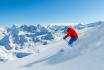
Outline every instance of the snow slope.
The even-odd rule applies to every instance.
[[[92,30],[86,31],[81,37],[80,35],[79,39],[75,45],[75,48],[70,48],[66,46],[67,42],[63,40],[58,41],[60,42],[54,42],[56,43],[45,46],[46,49],[41,51],[39,52],[41,53],[31,55],[20,59],[12,60],[14,61],[9,61],[4,63],[0,63],[0,69],[3,70],[9,70],[7,69],[14,70],[104,70],[104,59],[103,61],[104,57],[104,30],[103,32],[104,28],[104,24],[101,25],[95,28],[90,29]],[[64,52],[60,52],[60,50],[62,47],[65,51]]]

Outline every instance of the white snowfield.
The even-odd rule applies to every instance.
[[[40,51],[40,53],[35,54],[19,59],[8,61],[9,62],[0,63],[0,70],[104,70],[104,35],[103,37],[104,33],[104,24],[101,25],[95,28],[93,28],[90,30],[84,32],[83,35],[80,36],[78,41],[76,43],[74,48],[70,48],[67,46],[67,42],[63,40],[61,40],[58,42],[56,42],[52,44],[45,46],[43,46],[47,49]],[[64,51],[65,52],[60,52],[60,48],[61,50],[63,47]]]

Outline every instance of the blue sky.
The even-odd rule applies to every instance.
[[[3,25],[11,25],[15,24],[18,25],[25,24],[29,25],[31,24],[33,25],[38,24],[42,24],[59,23],[66,23],[71,22],[78,23],[82,22],[80,23],[88,23],[98,21],[104,21],[104,0],[0,0],[0,24]]]

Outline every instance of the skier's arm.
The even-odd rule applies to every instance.
[[[70,36],[68,33],[67,35],[62,38],[65,39]]]
[[[67,32],[67,34],[62,38],[65,39],[70,36],[70,29],[68,27]]]
[[[69,32],[62,38],[65,39],[70,36],[70,33]]]
[[[70,36],[70,34],[68,32],[65,37],[66,38]]]
[[[67,35],[66,33],[65,38],[69,37],[71,33],[71,31],[69,27],[67,30]]]

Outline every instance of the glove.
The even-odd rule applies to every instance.
[[[65,40],[66,38],[64,35],[63,39]]]

